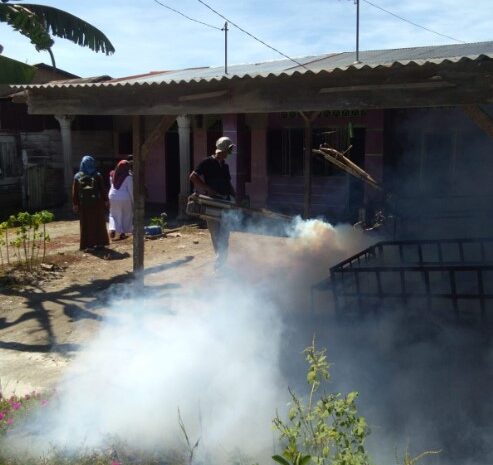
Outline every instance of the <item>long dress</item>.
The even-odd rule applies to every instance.
[[[115,188],[110,177],[111,187],[108,195],[110,204],[109,227],[109,231],[114,231],[118,234],[122,234],[131,233],[133,229],[133,182],[132,175],[128,175],[121,185],[119,189]]]
[[[100,194],[98,199],[88,205],[80,201],[79,194],[79,190],[80,186],[77,177],[73,180],[72,197],[73,205],[78,207],[78,211],[80,222],[80,250],[84,250],[89,248],[109,245],[109,238],[106,226],[106,206],[108,199],[106,190],[101,175],[98,173],[94,175],[98,189]]]

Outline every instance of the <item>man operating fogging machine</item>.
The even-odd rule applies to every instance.
[[[229,168],[226,162],[227,157],[231,154],[235,146],[228,137],[221,137],[216,142],[216,149],[214,154],[202,160],[190,175],[190,180],[194,184],[195,188],[209,196],[230,201],[232,196],[236,198],[236,194],[232,184]],[[229,230],[227,226],[216,220],[207,219],[207,224],[211,237],[216,256],[215,269],[218,270],[224,265],[227,257],[229,238]]]

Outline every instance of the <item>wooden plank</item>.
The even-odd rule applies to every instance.
[[[138,115],[134,115],[132,120],[133,136],[133,179],[134,205],[133,228],[133,271],[136,277],[143,279],[144,257],[144,226],[145,204],[145,161],[142,155],[142,145],[141,143],[143,132],[142,116]]]
[[[243,113],[258,113],[303,111],[348,110],[357,109],[361,110],[395,108],[425,108],[482,103],[486,103],[493,98],[492,91],[487,92],[480,89],[468,89],[464,86],[431,90],[403,90],[396,92],[385,91],[347,92],[319,94],[317,88],[303,87],[295,91],[280,84],[277,88],[266,86],[260,89],[250,88],[240,89],[236,92],[232,91],[231,95],[208,100],[207,106],[204,101],[179,101],[180,96],[171,94],[168,98],[152,94],[150,89],[138,89],[142,97],[128,96],[123,92],[118,95],[106,95],[101,91],[97,99],[87,97],[79,90],[80,100],[71,104],[59,105],[56,96],[34,94],[29,102],[29,114],[52,114],[63,111],[67,114],[87,114],[126,115],[136,113],[144,113],[148,115],[179,114],[226,114],[234,112]],[[152,106],[145,106],[140,102],[154,99]],[[100,100],[108,103],[105,107],[101,106]]]
[[[220,97],[228,94],[230,92],[227,90],[220,90],[216,91],[197,94],[186,95],[179,97],[179,101],[185,102],[187,101],[202,100],[211,98]]]
[[[371,91],[382,90],[396,90],[400,91],[404,90],[421,89],[434,89],[448,87],[455,87],[455,84],[442,81],[433,81],[429,82],[409,82],[389,84],[370,84],[364,85],[328,87],[320,89],[319,93],[323,94],[326,93],[351,92]]]
[[[327,161],[335,165],[355,177],[367,183],[378,190],[383,190],[379,183],[366,172],[348,158],[343,155],[348,152],[352,146],[349,146],[344,153],[344,154],[330,147],[325,146],[320,146],[320,149],[313,149],[312,152],[322,156]]]
[[[493,137],[493,118],[483,110],[481,108],[479,105],[463,105],[462,110],[470,117],[473,122],[487,134],[491,137]]]
[[[312,192],[312,155],[311,157],[312,149],[312,122],[319,116],[319,112],[308,113],[300,112],[300,114],[303,118],[305,122],[304,137],[304,213],[303,215],[304,219],[308,219],[311,214]]]
[[[307,219],[309,218],[311,213],[312,193],[312,165],[311,156],[312,134],[312,129],[310,121],[308,124],[305,124],[304,135],[304,176],[305,180],[304,187],[304,218]]]

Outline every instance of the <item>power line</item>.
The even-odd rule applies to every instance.
[[[275,48],[258,38],[241,27],[214,9],[203,0],[197,0],[202,4],[217,15],[244,33],[260,43],[286,58],[300,66],[308,70],[306,66]]]
[[[400,16],[392,12],[387,10],[380,6],[375,4],[368,0],[361,0],[364,2],[370,5],[375,8],[387,13],[403,21],[422,29],[435,34],[452,40],[461,43],[465,44],[466,42],[447,35],[440,33],[431,29],[420,25],[414,22]]]
[[[154,0],[154,2],[165,8],[178,14],[184,17],[189,20],[217,30],[222,30],[221,28],[195,19],[190,17],[179,11],[163,3],[158,0]]]

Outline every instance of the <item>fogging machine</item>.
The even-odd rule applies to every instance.
[[[192,194],[188,199],[186,213],[191,216],[207,220],[226,222],[231,230],[236,231],[242,231],[265,235],[280,236],[288,236],[289,231],[293,218],[289,216],[263,209],[257,209],[241,206],[224,199],[198,194]]]

